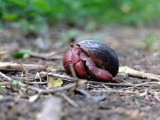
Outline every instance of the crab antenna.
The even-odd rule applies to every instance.
[[[54,58],[60,54],[63,54],[64,56],[65,52],[60,52],[56,53],[44,59],[49,60],[50,60]]]

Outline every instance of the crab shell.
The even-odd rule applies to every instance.
[[[96,40],[85,40],[77,44],[80,45],[81,49],[92,59],[98,68],[104,69],[107,70],[114,78],[117,75],[119,67],[119,61],[117,56],[115,52],[112,48],[100,41]]]

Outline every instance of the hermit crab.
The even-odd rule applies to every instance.
[[[71,44],[71,49],[66,52],[65,53],[63,59],[63,65],[65,70],[68,75],[72,75],[71,72],[70,66],[72,65],[75,71],[77,76],[80,78],[86,79],[103,80],[111,82],[120,82],[114,78],[117,75],[119,66],[119,61],[117,56],[115,52],[112,48],[100,41],[96,40],[85,40],[75,45]]]

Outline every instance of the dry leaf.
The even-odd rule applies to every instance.
[[[47,74],[48,87],[55,87],[62,86],[63,82],[64,81],[60,78],[59,78],[56,80],[52,77],[48,75]]]

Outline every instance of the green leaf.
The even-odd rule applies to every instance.
[[[16,58],[23,58],[25,54],[29,54],[33,52],[32,51],[28,49],[23,49],[25,50],[21,50],[17,52],[12,54],[13,57]]]
[[[31,1],[34,6],[39,9],[44,11],[45,12],[49,12],[50,10],[49,4],[47,0],[33,0]]]
[[[16,4],[21,6],[25,6],[27,4],[27,0],[9,0],[12,2]]]
[[[15,14],[8,13],[4,13],[2,17],[4,18],[2,19],[9,20],[13,20],[17,19],[17,15]]]
[[[11,84],[16,86],[17,84],[18,86],[18,81],[14,80],[14,82],[13,80]]]

